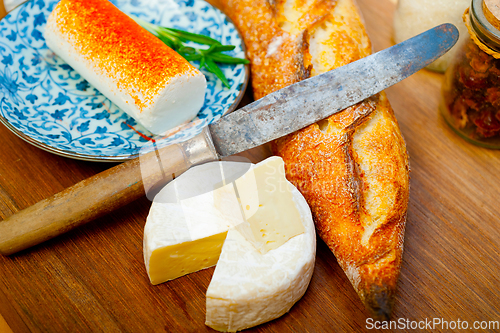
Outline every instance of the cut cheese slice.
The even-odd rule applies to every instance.
[[[206,80],[203,74],[173,50],[139,25],[107,0],[61,0],[49,16],[44,33],[47,46],[74,69],[92,85],[121,109],[154,134],[161,134],[172,128],[192,120],[203,105],[205,96]]]
[[[290,239],[282,245],[263,254],[236,228],[229,230],[219,259],[206,295],[206,325],[220,331],[236,331],[255,326],[282,316],[303,296],[308,286],[313,273],[316,249],[316,239],[314,225],[309,207],[301,194],[292,184],[287,182],[287,186],[292,190],[293,205],[298,209],[304,232]]]
[[[284,165],[281,158],[276,157],[267,159],[265,163],[261,163],[239,178],[235,182],[239,197],[246,221],[238,226],[238,231],[243,234],[248,241],[263,254],[280,246],[294,236],[304,233],[304,229],[298,209],[293,203],[291,188],[285,177]]]
[[[190,169],[162,189],[155,198],[146,221],[144,233],[144,247],[143,251],[146,268],[152,284],[158,284],[215,265],[217,261],[228,230],[244,221],[233,185],[229,184],[210,191],[206,191],[206,184],[209,180],[215,184],[220,183],[221,175],[221,162],[203,164]],[[185,193],[188,187],[190,196]]]

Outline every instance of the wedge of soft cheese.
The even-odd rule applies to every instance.
[[[270,209],[262,211],[269,213],[270,218],[266,221],[264,213],[260,218],[259,223],[252,227],[257,237],[264,231],[254,227],[266,225],[269,235],[262,238],[279,244],[281,239],[296,233],[296,227],[290,228],[286,225],[294,225],[295,217],[288,215],[289,219],[277,220],[275,213],[270,207],[275,204],[289,211],[297,210],[298,216],[303,232],[293,237],[263,254],[240,232],[238,227],[229,230],[210,284],[206,294],[206,325],[220,331],[237,331],[255,326],[277,318],[284,314],[304,295],[313,273],[316,249],[316,239],[314,225],[309,207],[302,195],[292,184],[285,180],[283,161],[278,157],[273,157],[256,165],[256,174],[262,171],[272,178],[256,177],[260,195],[262,189],[266,189],[272,193],[259,198],[260,204]],[[282,184],[281,191],[278,187],[272,192],[273,176]],[[275,199],[286,193],[291,193],[289,200]],[[268,174],[271,169],[277,170],[274,174]],[[285,185],[289,191],[285,190]]]
[[[284,165],[281,158],[271,158],[251,169],[241,177],[235,180],[237,190],[246,221],[237,227],[238,231],[262,254],[277,248],[294,236],[304,233],[304,229],[298,209],[293,204],[293,197],[291,188],[284,175]]]
[[[143,252],[147,271],[152,284],[158,284],[215,265],[217,261],[228,230],[237,225],[243,223],[242,213],[232,183],[209,191],[207,191],[206,183],[211,181],[215,184],[220,184],[221,174],[221,162],[215,162],[193,167],[167,185],[157,194],[149,212],[144,231]]]
[[[205,96],[206,80],[202,73],[156,37],[141,27],[107,0],[60,0],[48,18],[44,34],[47,46],[66,62],[92,85],[121,109],[136,120],[152,133],[161,134],[194,118],[203,105]]]
[[[244,176],[229,184],[218,180],[217,172],[230,162],[209,163],[192,168],[163,188],[155,198],[145,226],[144,245],[145,263],[151,282],[155,284],[218,264],[207,292],[206,324],[215,329],[223,331],[235,331],[254,326],[274,319],[284,314],[303,296],[311,279],[315,260],[316,238],[310,209],[299,191],[284,178],[284,162],[278,157],[272,157],[252,167]],[[206,191],[206,181],[220,186],[212,191]]]

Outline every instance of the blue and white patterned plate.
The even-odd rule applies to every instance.
[[[137,157],[140,149],[154,136],[102,95],[60,58],[47,48],[43,36],[47,18],[58,0],[31,0],[15,9],[0,21],[0,121],[17,135],[33,145],[56,154],[77,159],[95,161],[121,161]],[[201,0],[111,0],[123,12],[135,15],[147,21],[162,25],[208,35],[224,44],[236,45],[236,49],[227,54],[245,58],[242,41],[236,29],[223,13]],[[203,127],[215,121],[236,107],[244,93],[248,80],[248,68],[243,65],[220,65],[232,88],[227,88],[211,73],[203,71],[207,79],[207,88],[204,105],[193,121],[170,131],[168,137],[162,139],[162,144],[184,141],[199,133]]]

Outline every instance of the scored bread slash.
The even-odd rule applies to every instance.
[[[139,25],[107,0],[62,0],[54,9],[48,19],[44,35],[48,47],[72,67],[92,85],[121,109],[154,134],[162,134],[168,130],[192,120],[203,106],[206,86],[205,76],[180,55]]]

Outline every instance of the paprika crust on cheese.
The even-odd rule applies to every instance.
[[[406,146],[387,96],[382,92],[333,116],[279,139],[272,144],[274,152],[285,160],[286,177],[301,191],[311,208],[318,233],[332,251],[373,319],[389,319],[393,306],[402,259],[404,233],[409,195],[409,167]],[[291,84],[349,63],[371,54],[371,44],[365,30],[362,18],[354,0],[297,0],[293,1],[239,0],[219,0],[216,4],[232,19],[242,34],[251,63],[252,81],[255,100]]]
[[[155,134],[161,134],[175,127],[188,122],[194,118],[204,103],[206,80],[203,74],[175,51],[166,45],[158,38],[143,28],[107,0],[61,0],[48,17],[44,35],[47,46],[84,78],[96,89],[122,110],[143,125],[146,129]]]

